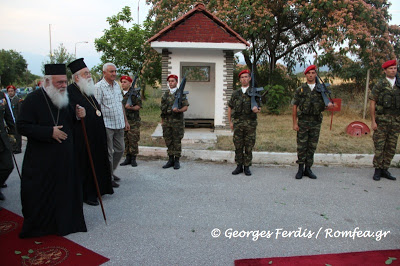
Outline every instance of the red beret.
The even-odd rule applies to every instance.
[[[243,70],[239,73],[238,77],[240,78],[241,75],[247,73],[250,75],[251,71],[250,73],[250,70],[246,69],[244,70]]]
[[[304,72],[304,74],[306,74],[310,71],[312,70],[316,70],[316,66],[314,65],[310,65],[309,68],[308,66]]]
[[[121,76],[120,81],[120,82],[124,79],[132,83],[133,81],[131,77],[127,76]]]
[[[10,85],[6,87],[7,92],[9,88],[11,88],[15,90],[16,90],[16,87],[12,85]]]
[[[172,74],[167,77],[167,81],[171,78],[177,79],[175,80],[178,81],[178,76],[176,75]]]
[[[382,64],[382,68],[385,69],[391,66],[395,66],[397,65],[397,61],[395,60],[389,60]]]

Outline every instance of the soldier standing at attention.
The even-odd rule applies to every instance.
[[[382,66],[386,76],[386,78],[379,80],[377,84],[372,88],[370,98],[371,128],[374,130],[373,139],[375,150],[375,155],[373,159],[373,165],[375,169],[373,180],[379,181],[381,177],[391,180],[396,180],[396,177],[392,176],[388,169],[395,154],[398,138],[400,131],[400,80],[396,80],[397,64],[396,60],[391,60],[386,62]]]
[[[22,101],[23,101],[16,93],[16,87],[12,85],[8,85],[6,89],[9,97],[12,109],[13,115],[16,121],[18,116]],[[15,137],[16,141],[13,145],[13,152],[14,154],[18,154],[22,152],[21,150],[22,144],[22,136],[17,132],[16,131]]]
[[[130,76],[122,76],[120,79],[122,90],[123,88],[123,100],[122,102],[125,107],[125,111],[128,121],[130,125],[130,130],[124,132],[125,150],[126,156],[125,161],[120,164],[122,166],[130,164],[133,168],[137,166],[136,157],[138,153],[138,143],[140,139],[140,130],[141,120],[139,112],[142,106],[142,101],[139,92],[133,92],[130,97],[131,99],[131,104],[127,103],[128,101],[129,90],[133,81]]]
[[[239,78],[241,85],[241,89],[234,91],[228,104],[228,118],[230,127],[233,131],[233,140],[235,147],[235,161],[237,165],[236,169],[232,172],[233,176],[243,172],[248,176],[252,175],[250,168],[252,161],[252,150],[255,144],[256,138],[257,116],[261,109],[257,107],[251,108],[251,98],[249,95],[251,76],[249,70],[244,70],[239,73]],[[258,98],[258,106],[261,106]]]
[[[316,78],[317,74],[315,65],[312,65],[305,69],[306,82],[301,87],[297,88],[292,102],[293,106],[292,110],[293,130],[297,131],[297,151],[298,159],[296,163],[299,164],[299,168],[295,178],[300,180],[303,176],[307,176],[312,179],[316,179],[318,177],[311,171],[311,167],[313,164],[313,159],[319,139],[321,125],[323,117],[322,113],[325,109],[325,104],[321,92],[317,91],[316,86]],[[332,107],[332,103],[329,103],[328,107]]]
[[[181,156],[182,147],[181,146],[181,141],[184,135],[184,115],[183,113],[187,111],[189,104],[187,99],[185,95],[182,95],[182,106],[180,109],[176,108],[172,109],[175,99],[178,88],[177,86],[178,82],[178,76],[174,75],[170,75],[166,78],[169,86],[169,90],[164,93],[161,99],[161,117],[162,121],[163,137],[165,141],[166,145],[168,149],[167,151],[169,158],[168,162],[163,166],[164,169],[172,167],[175,169],[180,169],[180,164],[179,159]]]

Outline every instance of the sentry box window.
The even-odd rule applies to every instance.
[[[210,67],[208,66],[182,66],[183,77],[184,76],[186,75],[186,80],[189,82],[209,82],[210,80]]]

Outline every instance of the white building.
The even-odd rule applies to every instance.
[[[185,73],[187,78],[185,91],[189,91],[188,97],[190,105],[185,115],[186,125],[191,122],[196,124],[209,123],[217,129],[229,128],[227,116],[227,103],[233,91],[233,72],[234,54],[245,49],[249,45],[243,38],[215,16],[205,9],[204,4],[197,4],[193,9],[147,40],[155,50],[162,54],[162,89],[167,90],[167,83],[166,79],[169,74],[177,74],[180,81]]]

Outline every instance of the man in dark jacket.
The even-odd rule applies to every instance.
[[[28,140],[23,163],[21,185],[21,200],[24,219],[20,238],[35,237],[52,234],[65,235],[76,232],[87,232],[83,213],[82,192],[81,181],[76,173],[74,164],[73,127],[75,123],[79,123],[78,119],[85,116],[85,109],[77,105],[73,110],[69,104],[67,89],[67,80],[65,64],[47,64],[45,68],[44,87],[29,94],[24,101],[17,122],[17,128],[21,135],[26,136]]]
[[[3,185],[11,173],[14,167],[12,157],[12,148],[7,134],[15,134],[15,126],[13,118],[4,93],[0,91],[0,163],[0,186],[4,186]],[[3,194],[0,189],[0,200],[5,200],[5,196]],[[8,128],[8,132],[7,132],[3,121],[5,121]]]
[[[82,58],[80,58],[70,63],[68,66],[72,73],[73,83],[67,87],[70,107],[79,105],[85,108],[86,114],[84,121],[87,134],[96,175],[101,195],[114,193],[112,186],[112,180],[110,166],[108,158],[106,131],[99,104],[94,96],[95,90],[94,84],[90,72]],[[77,173],[82,180],[83,188],[83,201],[89,205],[95,206],[99,204],[94,178],[89,159],[81,123],[76,123],[73,130],[74,138],[74,148]]]

